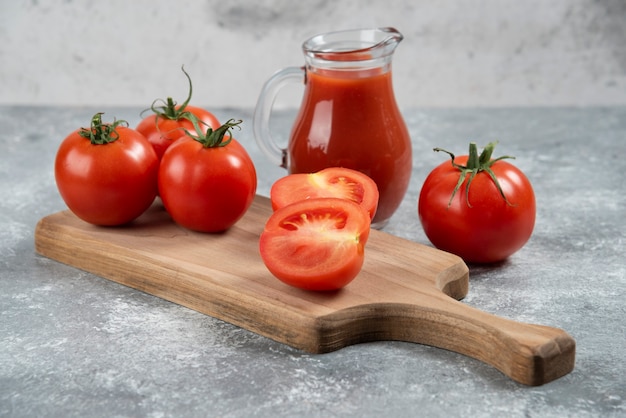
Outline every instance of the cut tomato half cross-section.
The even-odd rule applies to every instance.
[[[287,284],[303,289],[324,291],[340,289],[352,281],[361,270],[364,259],[364,248],[370,233],[370,220],[368,212],[356,203],[345,199],[333,198],[315,198],[297,202],[278,209],[270,216],[260,237],[260,254],[269,271],[276,277]]]
[[[368,176],[358,171],[346,168],[336,167],[330,167],[314,173],[306,174],[301,173],[288,175],[277,180],[273,185],[270,192],[272,206],[274,210],[302,200],[331,197],[348,199],[361,205],[370,214],[370,220],[374,217],[378,205],[379,193],[375,182]]]

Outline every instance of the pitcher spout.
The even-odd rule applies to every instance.
[[[384,34],[388,35],[376,45],[371,48],[374,49],[378,49],[382,50],[382,54],[385,55],[391,54],[402,40],[405,38],[397,29],[391,27],[378,28],[377,30]]]
[[[313,65],[323,65],[323,62],[353,62],[379,60],[385,60],[390,58],[398,44],[403,40],[403,35],[396,29],[391,26],[371,29],[358,29],[337,31],[316,35],[304,42],[302,46],[305,57],[310,60]]]

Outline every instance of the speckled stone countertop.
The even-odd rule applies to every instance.
[[[410,189],[401,207],[384,230],[428,245],[416,215],[416,201],[422,183],[430,170],[448,157],[431,151],[437,145],[462,155],[472,139],[480,146],[499,139],[495,155],[516,155],[513,163],[526,172],[536,191],[538,212],[535,232],[526,246],[507,261],[494,266],[470,266],[470,291],[463,303],[505,318],[563,328],[577,341],[576,368],[569,374],[544,386],[530,387],[517,384],[490,366],[464,356],[428,346],[398,342],[380,342],[354,345],[329,354],[311,355],[215,319],[40,256],[34,253],[33,231],[38,219],[65,208],[54,183],[53,162],[59,142],[72,130],[88,125],[93,112],[105,111],[105,120],[126,119],[133,126],[138,122],[141,108],[4,107],[0,111],[0,416],[105,417],[248,417],[252,416],[317,417],[348,416],[371,417],[447,417],[451,416],[564,417],[626,416],[626,108],[560,109],[404,110],[404,114],[414,142],[414,170]],[[244,126],[237,136],[250,152],[259,173],[259,194],[268,195],[270,185],[285,172],[268,164],[251,137],[251,110],[221,109],[215,113],[221,118],[243,118]],[[287,135],[294,112],[282,112],[275,117],[273,130]]]

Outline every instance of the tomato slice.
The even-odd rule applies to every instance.
[[[308,174],[301,173],[288,175],[276,181],[271,188],[270,195],[273,209],[275,210],[298,201],[314,198],[324,198],[329,197],[349,199],[361,205],[370,214],[370,220],[374,217],[378,205],[379,193],[375,182],[368,176],[358,171],[346,168],[336,167],[332,167]]]
[[[279,208],[270,216],[261,235],[259,245],[261,257],[269,271],[280,280],[288,284],[302,289],[324,291],[340,289],[352,281],[361,270],[364,259],[364,248],[370,233],[370,220],[368,212],[356,203],[346,199],[334,198],[312,198]]]

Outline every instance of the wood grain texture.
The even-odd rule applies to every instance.
[[[40,219],[35,232],[35,249],[39,254],[212,316],[289,345],[313,353],[329,352],[352,344],[381,340],[397,340],[425,344],[457,352],[490,364],[517,382],[528,385],[541,385],[565,375],[573,369],[575,358],[575,341],[561,329],[538,325],[524,324],[492,315],[459,302],[468,292],[469,272],[464,262],[456,256],[373,229],[368,241],[363,269],[353,282],[340,291],[323,293],[305,291],[285,285],[267,271],[258,253],[258,238],[271,211],[268,199],[258,195],[248,213],[229,231],[219,234],[196,233],[176,226],[158,203],[130,226],[114,228],[96,227],[83,222],[67,210]]]

